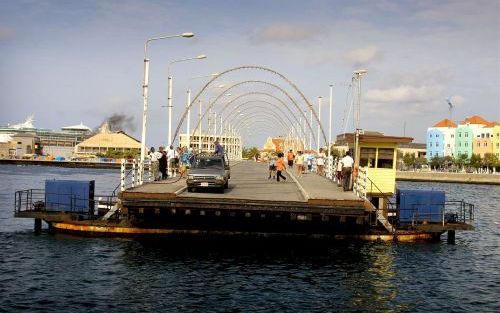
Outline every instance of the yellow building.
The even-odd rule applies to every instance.
[[[371,197],[378,197],[391,196],[395,193],[397,149],[399,144],[409,144],[414,138],[406,137],[385,136],[382,132],[369,132],[367,131],[359,136],[359,144],[358,151],[354,154],[355,164],[359,164],[359,167],[367,167],[369,180],[367,188],[367,195]],[[337,143],[348,145],[351,152],[354,152],[355,136],[352,132],[347,134],[342,134],[337,137]]]
[[[112,132],[106,127],[102,127],[99,133],[83,141],[75,146],[75,154],[79,155],[86,154],[104,154],[108,151],[130,152],[132,154],[140,154],[141,142],[121,131],[117,132]]]
[[[491,137],[492,145],[492,153],[498,158],[500,158],[500,123],[495,123],[495,124],[492,129]]]

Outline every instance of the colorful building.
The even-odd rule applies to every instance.
[[[489,153],[499,153],[500,145],[500,134],[496,139],[494,128],[499,124],[496,122],[489,122],[480,116],[477,115],[463,119],[459,125],[448,119],[444,119],[427,129],[427,138],[426,142],[427,154],[427,159],[430,160],[434,157],[441,157],[446,156],[457,157],[461,155],[465,155],[469,158],[474,154],[479,154],[482,158]]]
[[[469,159],[472,155],[473,143],[474,134],[472,129],[467,125],[459,125],[456,130],[455,141],[455,156],[459,157],[461,155],[466,155]]]
[[[500,159],[500,123],[496,122],[492,129],[491,135],[492,147],[492,152],[496,157]]]
[[[433,128],[429,128],[427,132],[427,159],[429,160],[433,158],[434,157],[443,157],[444,155],[444,135],[439,129]]]

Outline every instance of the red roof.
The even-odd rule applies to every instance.
[[[466,123],[473,124],[478,124],[487,125],[491,123],[489,122],[480,116],[476,115],[469,118],[467,118],[461,123],[464,124],[468,124]]]
[[[457,124],[452,121],[448,119],[443,119],[434,125],[433,127],[447,127],[456,128],[457,126]]]

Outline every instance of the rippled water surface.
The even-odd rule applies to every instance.
[[[500,186],[428,183],[399,183],[401,188],[446,190],[448,199],[465,199],[476,204],[477,231],[471,232],[458,232],[456,245],[446,245],[444,234],[442,243],[383,243],[337,242],[326,245],[298,244],[291,242],[269,243],[202,242],[75,237],[66,235],[32,234],[33,220],[13,219],[14,190],[43,187],[45,179],[95,179],[97,193],[109,193],[118,185],[119,172],[115,170],[74,169],[0,165],[0,312],[274,312],[500,312],[500,213]]]

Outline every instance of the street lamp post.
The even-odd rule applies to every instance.
[[[201,99],[198,100],[199,106],[198,122],[199,124],[199,149],[198,153],[201,153],[202,151],[202,125],[201,121],[202,115],[202,104]]]
[[[178,37],[182,37],[189,38],[194,36],[194,34],[190,32],[175,35],[154,37],[147,39],[144,45],[144,79],[142,88],[143,90],[143,119],[141,137],[141,143],[140,164],[143,164],[145,158],[146,136],[147,117],[148,101],[149,74],[149,61],[147,52],[149,43],[153,41],[172,38]],[[140,173],[140,181],[142,184],[143,172],[143,167]]]
[[[361,94],[361,79],[363,75],[367,73],[367,71],[365,70],[358,70],[353,72],[356,79],[358,85],[357,92],[357,110],[356,115],[355,136],[355,151],[354,149],[355,156],[354,161],[354,166],[357,167],[359,166],[359,155],[358,150],[359,144],[360,122],[360,116]]]
[[[312,141],[313,135],[312,130],[309,130],[309,150],[312,150]],[[310,124],[308,125],[313,125],[313,119],[312,108],[310,111]]]
[[[332,116],[333,98],[333,84],[331,84],[330,86],[330,90],[329,109],[329,122],[328,141],[328,157],[332,156],[331,155],[331,144],[332,126]]]
[[[318,98],[318,117],[317,134],[317,150],[319,153],[320,143],[320,133],[321,115],[321,110],[322,98],[320,95]]]
[[[173,144],[172,141],[172,107],[173,109],[172,100],[172,82],[173,78],[170,74],[170,67],[172,64],[186,61],[195,60],[205,59],[206,55],[202,54],[195,57],[187,58],[171,61],[169,64],[167,72],[168,74],[168,105],[167,103],[168,111],[168,144],[169,146]]]

